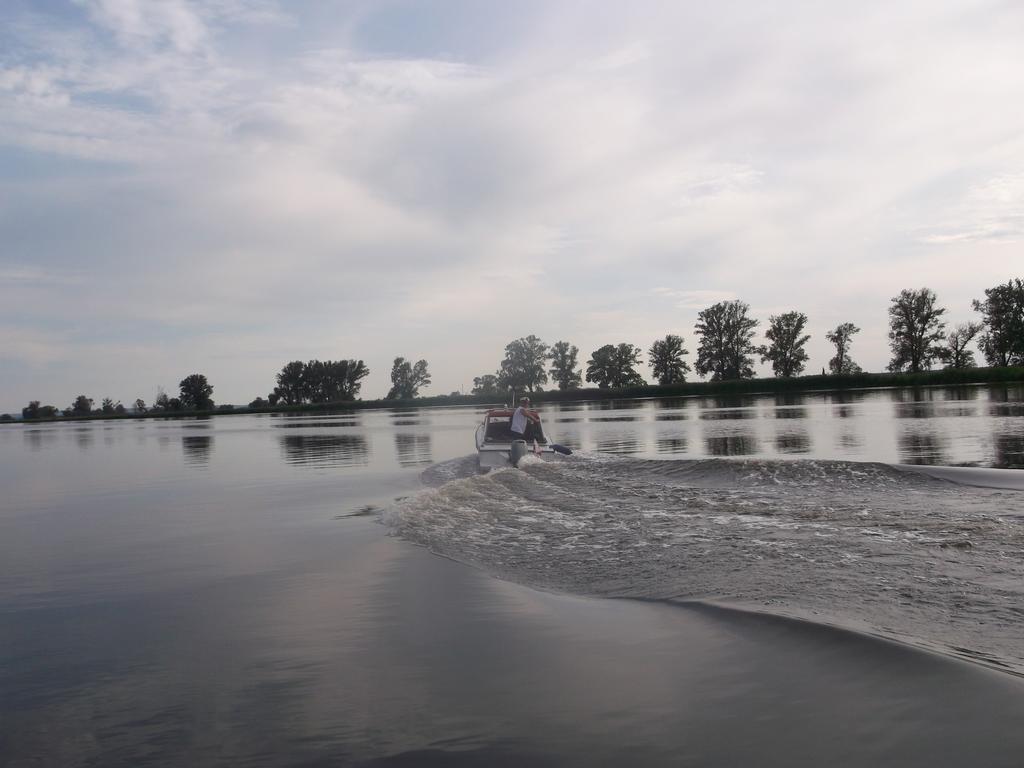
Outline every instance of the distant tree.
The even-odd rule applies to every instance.
[[[153,411],[165,411],[170,410],[170,399],[162,387],[158,387],[154,402]]]
[[[84,395],[78,395],[70,407],[70,415],[81,416],[88,415],[92,410],[94,401]]]
[[[41,405],[39,401],[30,401],[29,405],[22,409],[22,416],[24,420],[43,419],[47,419],[54,418],[58,413],[58,409],[51,405]]]
[[[549,380],[545,369],[549,347],[533,334],[510,342],[505,349],[505,358],[501,362],[498,377],[499,388],[506,389],[537,391]]]
[[[287,363],[277,375],[277,386],[273,391],[282,402],[289,405],[300,404],[305,401],[304,384],[304,376],[305,364],[298,360]]]
[[[126,413],[126,409],[124,405],[119,401],[114,405],[114,414],[122,414]]]
[[[826,339],[836,347],[836,355],[829,362],[829,371],[836,375],[847,375],[861,373],[861,367],[852,361],[849,355],[849,351],[852,341],[852,336],[862,329],[849,322],[838,325],[833,331],[825,333]]]
[[[268,394],[267,401],[271,407],[276,406],[280,400],[280,396],[276,391]]]
[[[137,398],[134,404],[134,411],[137,413],[143,413],[147,412],[147,408],[145,402],[142,398]]]
[[[972,305],[976,311],[982,313],[985,331],[979,340],[979,346],[989,366],[1024,365],[1024,281],[1017,278],[995,287],[985,290],[986,297],[983,301],[975,300]]]
[[[369,370],[362,360],[346,359],[334,361],[328,360],[323,363],[324,376],[320,381],[319,386],[311,387],[309,394],[311,403],[325,403],[355,400],[361,387],[361,380],[369,374]],[[307,364],[307,369],[317,366],[320,362],[315,360]]]
[[[491,374],[486,374],[479,377],[474,377],[473,384],[472,394],[488,396],[499,394],[498,385],[498,376]]]
[[[180,391],[180,398],[183,408],[190,410],[211,410],[214,404],[211,398],[214,388],[208,382],[205,375],[196,373],[186,377],[179,383]]]
[[[101,406],[101,412],[105,414],[110,414],[114,413],[115,407],[113,400],[110,398],[103,398]]]
[[[685,382],[687,373],[691,370],[690,366],[682,357],[690,353],[685,349],[683,337],[669,333],[665,338],[655,341],[648,352],[649,360],[654,376],[662,386]]]
[[[269,404],[268,400],[261,397],[257,397],[252,401],[250,402],[248,407],[256,409],[261,408],[266,408]]]
[[[183,410],[184,406],[182,400],[176,397],[174,398],[169,398],[167,402],[166,410],[172,412],[177,412]]]
[[[762,363],[771,360],[774,374],[778,377],[792,377],[802,373],[809,358],[804,346],[811,337],[803,333],[807,320],[806,314],[793,311],[778,315],[772,315],[769,319],[769,326],[765,333],[766,338],[770,343],[759,348]]]
[[[737,300],[720,302],[700,312],[695,330],[700,339],[695,371],[702,376],[710,373],[713,381],[740,379],[753,377],[753,355],[757,350],[752,340],[758,321],[748,317],[749,305]]]
[[[311,360],[306,363],[294,361],[285,365],[277,376],[278,386],[274,388],[272,405],[280,401],[290,406],[305,403],[327,403],[355,400],[361,386],[361,380],[367,376],[369,371],[362,360],[350,360]]]
[[[6,423],[11,422],[15,420],[13,416],[9,413],[0,414],[0,422]]]
[[[980,333],[983,327],[981,323],[969,322],[958,324],[946,335],[946,348],[942,350],[941,357],[946,363],[946,368],[953,369],[959,369],[972,368],[976,366],[974,352],[966,349],[967,345]]]
[[[943,356],[944,330],[945,324],[941,319],[946,310],[936,305],[937,298],[934,292],[926,287],[917,290],[903,289],[899,296],[893,298],[889,309],[890,321],[889,339],[893,357],[888,367],[891,372],[905,371],[914,373],[930,369],[934,360]]]
[[[403,357],[395,357],[391,374],[392,386],[385,399],[412,399],[417,396],[419,388],[429,385],[431,381],[427,361],[422,359],[413,365]]]
[[[597,383],[600,388],[614,388],[645,385],[645,381],[633,367],[642,364],[640,347],[626,343],[621,343],[617,345],[608,344],[601,347],[593,352],[587,364],[586,381]]]
[[[556,383],[559,389],[564,391],[579,388],[582,382],[581,373],[578,369],[578,348],[566,341],[558,341],[552,345],[549,355],[551,362],[551,367],[550,371],[552,380]]]

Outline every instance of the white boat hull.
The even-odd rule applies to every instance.
[[[484,442],[484,428],[482,424],[477,428],[476,437],[476,446],[478,453],[478,464],[481,469],[492,469],[513,466],[512,455],[513,449],[512,442]],[[526,455],[537,455],[543,458],[549,458],[556,453],[548,446],[535,446],[527,441],[526,450]]]

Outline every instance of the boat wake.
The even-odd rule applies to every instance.
[[[886,464],[833,461],[706,460],[666,461],[579,455],[558,463],[527,459],[519,468],[478,474],[474,455],[430,467],[423,474],[425,490],[394,505],[382,518],[395,534],[502,578],[536,587],[594,596],[715,602],[832,624],[918,645],[1019,673],[1024,672],[1024,497],[1018,490],[973,487]]]

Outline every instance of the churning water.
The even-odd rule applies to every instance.
[[[653,460],[577,455],[561,461],[529,460],[521,468],[478,475],[472,458],[454,460],[425,471],[424,480],[435,487],[397,504],[384,518],[396,533],[447,556],[479,566],[497,576],[541,588],[608,597],[721,601],[853,627],[1024,673],[1024,501],[1020,490],[983,488],[884,464],[820,460]],[[974,483],[994,482],[991,474],[960,470],[959,478]],[[1016,474],[1005,473],[1004,483],[1016,482]]]

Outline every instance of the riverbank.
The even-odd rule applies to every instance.
[[[815,375],[786,378],[771,377],[728,381],[688,382],[671,385],[649,385],[621,388],[603,388],[592,387],[569,390],[551,390],[528,393],[534,402],[575,402],[614,399],[635,399],[669,397],[771,394],[797,394],[803,392],[918,387],[1016,384],[1024,382],[1024,366],[929,371],[914,374],[904,373],[864,373],[844,376],[830,375]],[[413,408],[472,405],[503,405],[508,401],[496,395],[442,395],[404,400],[377,399],[294,405],[282,405],[260,408],[228,405],[205,411],[149,411],[142,413],[97,413],[36,419],[14,419],[0,423],[23,423],[154,418],[207,417],[217,415],[238,415],[262,413],[308,413],[387,408]]]

